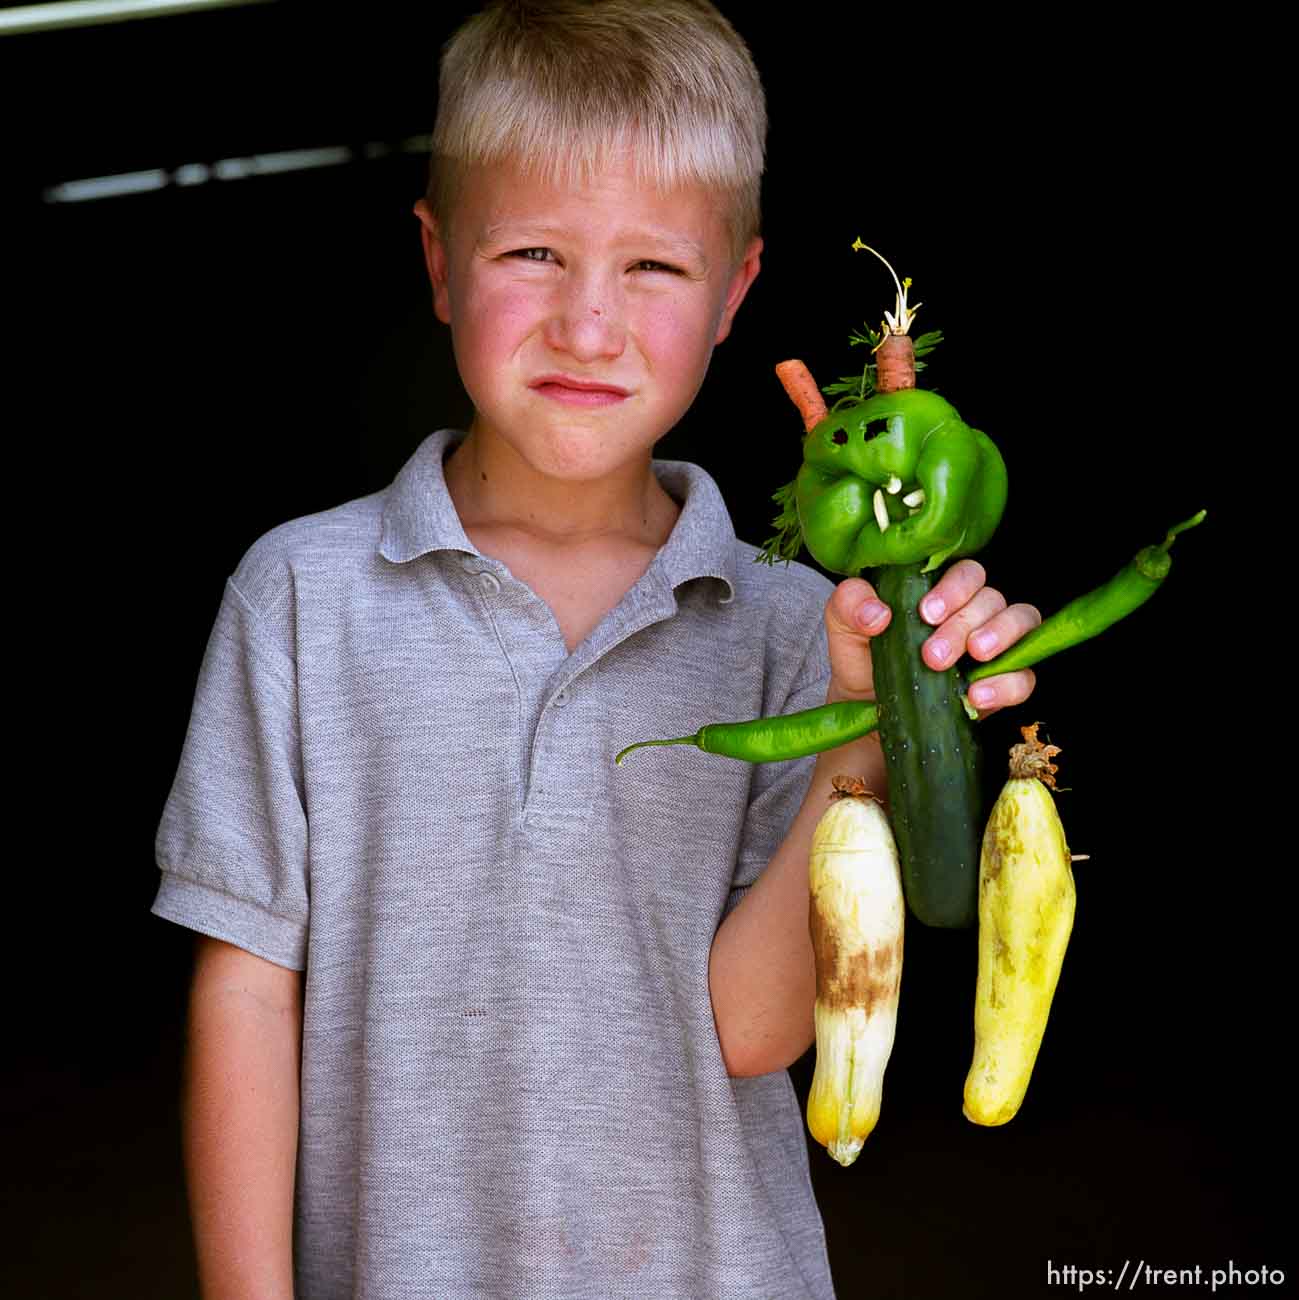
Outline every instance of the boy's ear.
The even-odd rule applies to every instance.
[[[759,271],[763,240],[756,236],[748,246],[740,264],[733,272],[717,333],[714,342],[719,344],[728,336],[734,317]]]
[[[444,323],[450,324],[450,307],[447,283],[447,251],[439,224],[425,199],[420,199],[414,206],[414,212],[421,224],[421,235],[427,268],[432,288],[434,309],[438,319]]]

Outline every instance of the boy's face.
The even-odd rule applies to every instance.
[[[506,165],[469,170],[447,231],[441,231],[424,203],[417,205],[438,318],[450,325],[459,372],[476,410],[472,430],[478,438],[502,440],[536,472],[568,480],[592,480],[643,464],[654,444],[686,411],[703,381],[713,346],[722,340],[758,269],[762,241],[754,239],[739,267],[733,266],[720,199],[698,186],[663,194],[639,186],[626,168],[602,175],[584,189],[553,186]]]

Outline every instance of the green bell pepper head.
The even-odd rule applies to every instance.
[[[1000,521],[1007,495],[1007,475],[1001,455],[987,435],[964,424],[951,404],[926,390],[906,389],[878,395],[831,412],[804,437],[804,459],[795,483],[795,499],[804,542],[817,562],[832,573],[855,575],[865,568],[925,562],[927,572],[950,558],[971,555],[987,543]]]

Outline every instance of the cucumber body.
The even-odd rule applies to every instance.
[[[890,815],[899,853],[906,901],[915,918],[927,925],[945,928],[967,928],[976,920],[982,795],[977,741],[961,700],[961,683],[954,669],[936,673],[922,662],[920,648],[934,629],[920,619],[918,605],[939,575],[922,573],[922,563],[881,568],[874,573],[876,591],[893,612],[888,629],[870,643],[879,717],[879,731],[888,774]]]

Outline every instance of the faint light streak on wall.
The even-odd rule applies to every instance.
[[[81,202],[116,197],[165,188],[168,183],[168,174],[165,170],[156,169],[109,176],[89,178],[65,182],[46,191],[44,195],[46,202]]]
[[[46,3],[17,6],[0,10],[0,36],[177,15],[199,11],[268,2],[268,0],[67,0],[63,3]]]
[[[230,181],[262,176],[304,171],[346,164],[358,156],[349,146],[335,147],[304,149],[224,159],[211,163],[191,163],[182,165],[171,171],[156,169],[66,181],[45,189],[43,196],[45,203],[71,203],[98,200],[162,189],[172,186],[187,188],[213,181]],[[383,157],[392,151],[386,144],[377,142],[364,146],[362,156],[369,158]]]
[[[351,161],[354,155],[348,146],[298,150],[224,159],[213,164],[212,171],[217,180],[241,179],[245,177],[306,170],[344,164]]]

